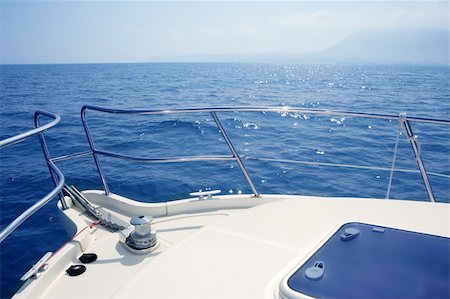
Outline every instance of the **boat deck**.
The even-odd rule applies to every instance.
[[[344,223],[360,222],[442,236],[450,237],[450,207],[445,204],[409,201],[293,196],[263,195],[262,199],[255,199],[248,196],[222,196],[209,200],[187,200],[163,204],[144,204],[117,197],[110,198],[94,193],[84,193],[95,204],[105,203],[106,208],[116,207],[117,216],[128,221],[138,206],[156,217],[153,226],[157,231],[160,244],[155,251],[146,255],[133,255],[119,243],[120,233],[111,233],[99,226],[88,228],[60,251],[50,260],[48,269],[37,279],[28,281],[14,297],[53,298],[73,298],[77,297],[114,298],[146,297],[151,298],[279,298],[279,283],[295,266],[306,259],[331,235]],[[77,259],[82,252],[98,254],[98,260],[88,265],[85,273],[76,277],[69,277],[64,271],[72,264],[80,264]],[[93,222],[75,209],[64,210],[64,216],[78,226],[78,232]]]

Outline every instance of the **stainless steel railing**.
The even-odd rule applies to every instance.
[[[0,149],[11,145],[17,143],[21,142],[31,137],[42,133],[58,124],[61,120],[60,116],[56,114],[40,111],[36,111],[34,116],[36,128],[20,134],[18,134],[0,141]],[[52,121],[44,125],[40,126],[36,126],[36,122],[41,114],[49,117],[54,119]]]
[[[259,197],[260,196],[256,189],[256,188],[250,177],[246,168],[227,134],[218,117],[216,112],[224,112],[221,110],[228,108],[209,108],[162,110],[126,110],[110,109],[86,105],[81,108],[81,118],[87,137],[104,190],[106,194],[109,194],[109,188],[99,160],[97,155],[103,155],[122,159],[153,163],[182,162],[202,161],[225,160],[235,160],[244,176],[255,197]],[[209,112],[213,118],[232,155],[230,156],[205,156],[183,157],[156,159],[149,159],[134,157],[113,153],[103,151],[96,149],[88,124],[86,117],[86,110],[92,110],[109,113],[118,114],[141,114],[145,115],[154,114],[196,113],[203,112]]]
[[[56,114],[40,111],[34,113],[35,128],[24,133],[13,136],[0,141],[0,148],[4,148],[10,145],[21,142],[33,136],[39,136],[49,170],[55,183],[55,188],[49,193],[26,210],[0,232],[0,243],[14,231],[19,226],[27,219],[51,200],[62,190],[65,180],[63,174],[49,158],[47,145],[41,142],[45,143],[44,132],[58,124],[61,120],[60,116]],[[41,115],[49,117],[53,119],[52,121],[44,125],[40,126],[40,122],[39,120]]]
[[[44,134],[45,131],[59,123],[61,119],[57,114],[37,111],[34,118],[36,128],[26,132],[0,141],[0,149],[33,136],[38,135],[47,164],[56,187],[47,195],[33,205],[20,215],[0,233],[0,243],[29,217],[62,191],[64,183],[64,176],[54,163],[75,159],[92,155],[94,159],[103,188],[106,194],[110,193],[106,178],[99,160],[99,156],[106,156],[126,160],[150,163],[170,163],[204,161],[236,161],[255,197],[260,196],[241,158],[227,134],[217,114],[224,112],[264,112],[293,113],[340,116],[395,120],[399,122],[399,128],[403,129],[411,145],[421,175],[430,201],[435,201],[435,199],[421,155],[418,137],[413,133],[410,122],[417,122],[450,125],[450,120],[413,117],[406,117],[406,114],[394,115],[313,109],[285,107],[230,107],[208,108],[177,109],[159,110],[132,110],[112,109],[86,105],[81,108],[81,119],[90,146],[90,150],[52,158],[49,153]],[[175,157],[155,158],[149,158],[137,157],[110,152],[98,149],[95,145],[89,128],[86,114],[88,110],[114,114],[130,114],[153,115],[203,113],[210,113],[213,118],[218,129],[225,141],[231,155]],[[360,166],[323,163],[315,163],[329,166],[344,167],[369,168]],[[40,121],[41,115],[53,118],[51,122],[41,126]],[[396,145],[393,159],[390,178],[391,183],[394,170],[397,145]],[[301,161],[298,163],[309,164],[313,163]],[[65,209],[65,201],[60,201]],[[389,189],[386,197],[389,197]]]
[[[88,105],[84,105],[81,110],[81,118],[91,150],[90,152],[93,156],[105,193],[109,195],[109,188],[99,160],[99,155],[107,156],[120,159],[151,163],[168,163],[201,161],[224,160],[235,160],[245,178],[255,197],[260,196],[242,160],[242,158],[237,152],[233,144],[227,134],[217,114],[223,112],[273,112],[311,114],[367,118],[397,120],[399,123],[399,127],[403,128],[410,143],[422,178],[430,201],[434,202],[435,198],[428,177],[428,175],[421,157],[420,146],[417,137],[413,133],[410,122],[417,122],[450,125],[450,120],[445,120],[428,118],[412,117],[408,117],[403,113],[397,115],[326,110],[305,108],[257,106],[251,107],[227,107],[205,108],[177,109],[155,110],[129,110],[105,108]],[[96,148],[87,122],[86,114],[88,110],[114,114],[162,115],[171,114],[210,113],[212,116],[230,151],[231,156],[205,156],[183,157],[159,158],[155,159],[129,156],[105,151]],[[64,156],[53,159],[52,162],[70,159],[88,155],[89,151],[68,156]],[[392,178],[394,170],[397,147],[396,145],[389,182],[392,182]],[[386,197],[389,198],[390,185]]]

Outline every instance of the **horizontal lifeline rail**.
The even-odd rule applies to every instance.
[[[3,148],[13,144],[19,143],[33,136],[39,135],[41,143],[47,162],[47,164],[55,184],[55,188],[49,193],[26,210],[0,232],[0,244],[6,238],[26,220],[56,196],[62,190],[65,180],[63,174],[49,158],[46,144],[43,144],[43,133],[47,130],[58,124],[61,120],[60,116],[56,114],[40,111],[36,111],[34,115],[35,126],[36,128],[20,134],[10,137],[0,141],[0,148]],[[44,125],[40,126],[39,119],[41,115],[49,117],[53,119],[52,121]]]
[[[214,112],[218,113],[223,112],[287,112],[295,113],[316,114],[340,116],[357,117],[383,119],[399,119],[398,115],[387,114],[367,113],[356,112],[336,110],[301,108],[282,106],[275,107],[269,106],[241,106],[221,107],[199,108],[173,109],[144,110],[140,109],[131,110],[106,108],[89,105],[84,105],[81,110],[82,120],[86,110],[92,110],[109,113],[118,114],[140,114],[144,115],[159,114],[173,114],[196,113],[207,112],[209,113]],[[445,124],[450,125],[450,120],[446,120],[430,118],[412,117],[408,117],[408,120],[418,122]]]
[[[243,157],[239,156],[216,113],[229,112],[263,112],[294,113],[326,115],[368,118],[395,120],[399,120],[399,127],[403,128],[410,143],[418,165],[429,199],[434,202],[435,200],[421,156],[419,144],[416,136],[413,133],[409,121],[416,122],[439,124],[450,125],[450,121],[446,120],[416,117],[408,117],[404,114],[397,115],[328,110],[290,107],[283,106],[279,107],[255,106],[233,107],[196,108],[184,109],[170,109],[154,110],[138,109],[130,110],[105,108],[88,105],[84,105],[81,110],[81,118],[91,150],[83,152],[51,159],[54,162],[72,159],[92,154],[104,189],[105,193],[109,195],[109,188],[98,157],[100,155],[126,160],[150,163],[161,163],[184,162],[222,160],[235,160],[244,176],[255,197],[259,195],[242,161]],[[149,158],[135,157],[101,150],[96,148],[87,122],[86,113],[89,110],[114,114],[155,115],[201,113],[210,113],[213,118],[231,153],[231,156],[203,156],[156,158]],[[391,178],[394,170],[397,145],[396,147],[392,165]],[[386,197],[389,198],[389,187]]]

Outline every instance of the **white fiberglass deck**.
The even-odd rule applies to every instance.
[[[127,220],[138,212],[155,216],[153,227],[157,230],[160,244],[155,252],[145,255],[133,255],[118,243],[120,233],[110,233],[98,226],[86,229],[71,243],[66,246],[50,260],[48,270],[38,279],[28,281],[17,294],[15,298],[68,298],[72,297],[117,298],[279,298],[278,287],[284,276],[317,248],[341,225],[348,222],[361,222],[443,236],[450,237],[450,206],[445,204],[409,201],[270,195],[264,195],[258,199],[247,196],[220,196],[210,200],[188,200],[157,204],[138,203],[115,195],[109,198],[98,193],[87,192],[87,197],[95,204],[115,209],[120,217]],[[97,253],[98,260],[88,265],[85,273],[76,277],[67,276],[64,270],[73,264],[79,264],[78,258],[83,250],[88,253]],[[77,225],[79,231],[92,222],[74,209],[67,209],[63,216]]]

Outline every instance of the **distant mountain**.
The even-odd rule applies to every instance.
[[[322,51],[311,53],[276,53],[200,55],[162,57],[154,57],[149,59],[150,61],[195,62],[264,62],[285,63],[292,62],[315,63],[373,63],[398,64],[443,65],[450,65],[450,51],[449,47],[450,31],[436,28],[418,28],[407,27],[401,28],[366,29],[354,33],[335,45]]]
[[[398,28],[394,29],[368,29],[356,32],[337,44],[323,51],[311,54],[309,58],[321,60],[341,62],[359,62],[382,63],[406,63],[419,64],[448,65],[450,53],[449,49],[450,31],[436,28]]]

